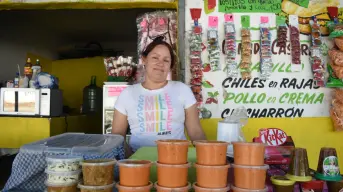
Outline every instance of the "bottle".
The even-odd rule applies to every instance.
[[[30,80],[32,76],[32,68],[31,59],[29,58],[28,57],[24,67],[24,75],[28,77]]]
[[[29,82],[29,87],[31,88],[35,88],[35,84],[34,86],[36,80],[36,76],[41,72],[41,67],[39,59],[37,59],[35,64],[32,67],[32,77],[30,81]]]
[[[17,71],[16,76],[14,79],[14,88],[19,88],[19,71],[18,73]]]
[[[97,113],[101,112],[102,106],[102,90],[101,88],[96,86],[96,76],[92,76],[91,79],[90,85],[86,86],[83,90],[83,99],[82,112],[85,113]]]

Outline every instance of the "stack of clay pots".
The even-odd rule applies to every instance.
[[[116,160],[112,159],[95,159],[93,160],[86,160],[81,163],[82,164],[83,182],[79,182],[78,187],[80,188],[81,192],[95,192],[99,191],[104,192],[112,192],[115,183],[114,182],[114,167],[116,163]]]
[[[172,191],[185,192],[190,189],[190,184],[188,181],[188,171],[190,164],[188,161],[188,149],[190,142],[186,140],[156,140],[158,152],[158,161],[156,162],[157,170],[157,181],[155,185],[157,192],[168,192]]]
[[[193,165],[196,169],[196,182],[192,185],[196,192],[204,192],[211,191],[222,192],[226,192],[230,190],[228,182],[228,174],[230,165],[227,162],[226,154],[229,143],[220,141],[202,141],[193,141],[196,148],[196,156],[197,162]]]
[[[262,192],[267,190],[265,183],[266,179],[266,173],[269,166],[264,164],[265,145],[261,143],[239,142],[233,142],[234,156],[234,164],[232,165],[234,170],[234,180],[232,188],[234,192],[244,192],[252,190]]]
[[[150,192],[150,191],[152,187],[152,182],[149,181],[150,177],[150,171],[152,163],[151,161],[145,160],[138,160],[124,159],[126,160],[122,160],[118,161],[119,171],[119,182],[116,186],[119,192],[132,192],[136,191],[143,192]]]

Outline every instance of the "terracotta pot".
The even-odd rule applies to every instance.
[[[150,191],[152,187],[152,182],[149,182],[149,184],[145,186],[133,187],[123,186],[118,183],[116,184],[117,190],[118,188],[118,192],[150,192]]]
[[[85,185],[94,186],[103,186],[112,184],[114,180],[114,166],[117,160],[113,159],[95,159],[93,160],[86,160],[81,163],[82,165],[83,181]]]
[[[227,187],[228,182],[228,170],[230,166],[229,164],[225,165],[215,166],[208,166],[196,164],[194,166],[196,169],[196,178],[197,184],[199,187],[208,188],[223,188]]]
[[[186,164],[188,161],[188,148],[190,144],[190,141],[186,140],[159,140],[157,141],[156,141],[158,152],[158,162],[164,164]]]
[[[257,190],[253,190],[240,188],[233,186],[231,186],[232,192],[268,192],[268,188],[267,187],[263,189]]]
[[[97,186],[91,186],[83,185],[83,183],[79,183],[78,186],[79,189],[80,187],[81,192],[112,192],[114,187],[114,184],[116,183],[109,184],[111,185]]]
[[[199,187],[196,182],[195,184],[194,182],[193,187],[195,191],[196,192],[226,192],[230,191],[230,186],[227,186],[223,188],[207,188]]]
[[[130,187],[147,186],[149,185],[150,171],[150,170],[152,163],[151,161],[143,160],[135,160],[125,159],[127,160],[122,160],[118,161],[119,171],[119,175],[120,185]]]
[[[164,164],[156,163],[157,167],[157,181],[159,186],[173,188],[178,187],[182,187],[187,186],[188,180],[188,170],[190,166],[190,163],[177,165]]]
[[[194,141],[193,144],[194,144],[196,148],[196,152],[197,164],[204,165],[226,165],[227,163],[226,155],[228,146],[229,144],[228,142],[220,141],[210,141],[203,140],[199,141]]]
[[[191,185],[188,181],[188,185],[184,187],[174,188],[163,187],[158,185],[156,181],[155,186],[155,190],[156,188],[157,192],[187,192],[191,189]]]
[[[269,170],[269,165],[259,166],[247,166],[237,165],[233,164],[234,172],[234,186],[245,189],[260,190],[265,188],[266,174],[268,168]]]
[[[234,156],[234,162],[237,166],[238,165],[261,166],[265,164],[264,163],[265,145],[261,143],[240,142],[239,142],[233,142]]]

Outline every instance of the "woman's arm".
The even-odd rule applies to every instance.
[[[200,123],[198,111],[196,104],[195,104],[185,109],[185,126],[187,130],[187,133],[191,140],[191,141],[198,140],[206,140],[206,137]]]
[[[127,143],[126,140],[126,136],[128,125],[128,123],[127,116],[121,113],[117,110],[115,110],[114,113],[112,125],[112,134],[118,134],[123,136],[124,138],[124,144],[125,154],[126,158],[130,157],[132,154],[133,153],[131,149]]]

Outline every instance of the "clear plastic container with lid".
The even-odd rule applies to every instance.
[[[45,171],[47,174],[47,182],[56,184],[57,183],[70,183],[77,182],[79,181],[79,177],[81,172],[81,170],[66,172],[60,172],[50,171],[46,169]]]
[[[65,183],[51,183],[47,181],[46,180],[45,184],[47,187],[47,188],[46,192],[77,192],[77,187],[78,183],[77,182]]]
[[[81,162],[83,159],[83,157],[79,156],[72,156],[68,155],[66,156],[49,156],[46,158],[47,164],[47,170],[52,171],[61,172],[76,171],[80,169],[81,167]]]
[[[98,192],[96,191],[103,192],[113,192],[113,190],[115,183],[109,184],[110,185],[98,186],[89,186],[82,184],[84,183],[80,183],[78,184],[78,188],[79,188],[81,192]]]
[[[39,153],[39,154],[43,153],[73,155],[101,155],[110,151],[114,148],[119,146],[123,143],[124,139],[121,135],[116,135],[110,134],[106,135],[96,134],[72,133],[65,133],[60,135],[54,136],[40,141],[25,145],[20,148],[20,152],[28,152]]]

